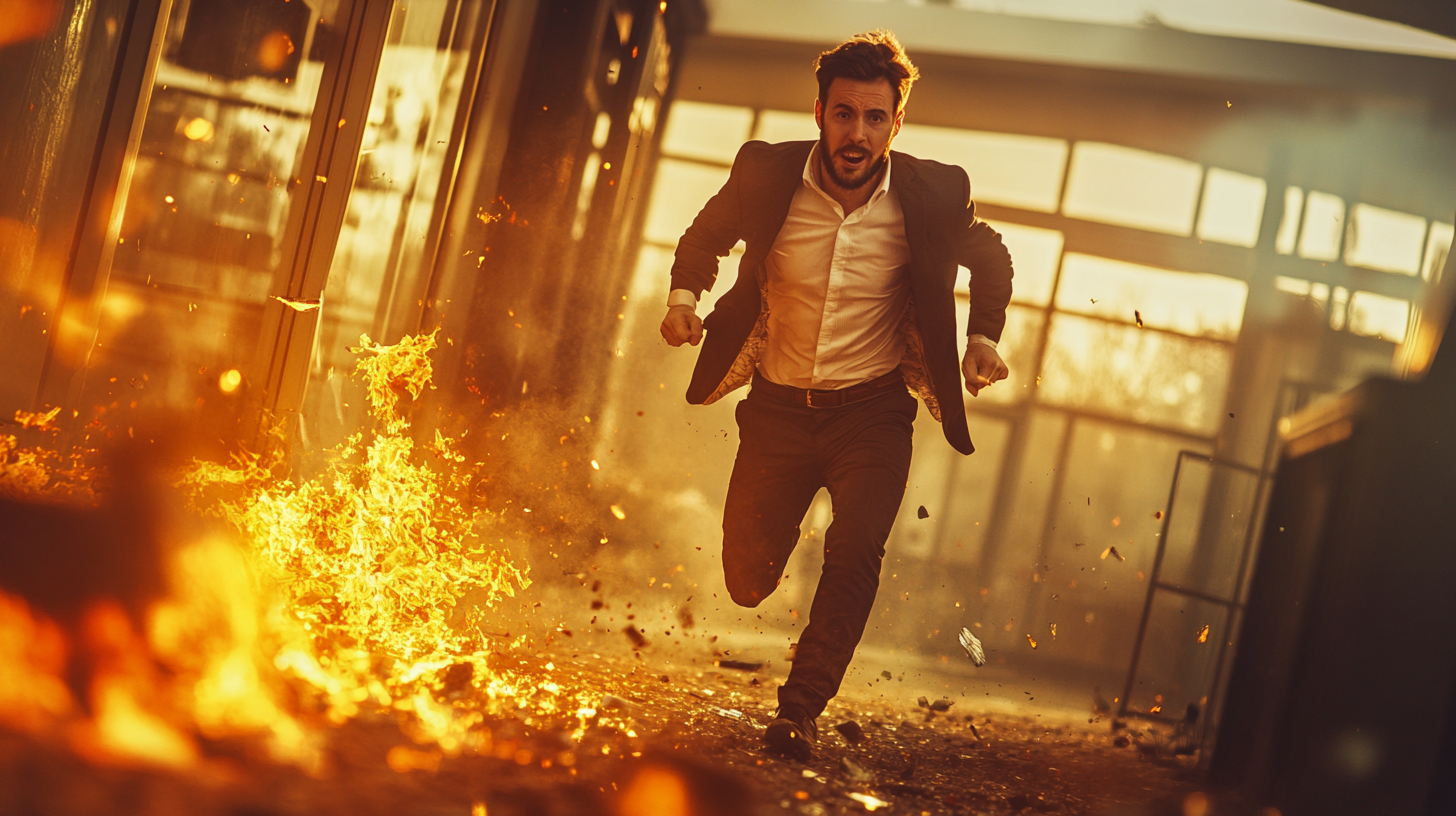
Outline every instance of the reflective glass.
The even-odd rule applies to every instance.
[[[1298,243],[1298,253],[1300,257],[1323,261],[1333,261],[1339,258],[1344,236],[1345,202],[1337,196],[1317,191],[1311,191],[1306,198],[1302,227]]]
[[[1012,302],[1044,306],[1050,302],[1062,253],[1064,237],[1061,231],[996,221],[987,221],[1001,236],[1013,260],[1014,272]],[[970,273],[962,268],[957,288],[964,288]]]
[[[970,178],[972,198],[977,201],[1045,212],[1055,212],[1061,188],[1069,148],[1066,140],[1009,133],[997,133],[913,124],[904,124],[893,144],[894,149],[922,158],[959,166],[966,170]]]
[[[1378,338],[1389,342],[1400,343],[1405,339],[1410,318],[1410,302],[1403,299],[1393,298],[1365,291],[1355,291],[1350,298],[1347,322],[1347,330],[1354,334]]]
[[[947,500],[941,510],[936,554],[951,563],[976,564],[980,562],[998,491],[1002,488],[1002,469],[1005,464],[1006,445],[1010,434],[1010,422],[970,411],[967,418],[976,453],[969,457],[956,456],[947,479]]]
[[[1063,214],[1076,218],[1178,235],[1191,235],[1193,228],[1202,171],[1200,164],[1175,157],[1116,145],[1094,142],[1079,142],[1074,145],[1062,207]]]
[[[1349,235],[1343,258],[1347,264],[1382,271],[1410,275],[1419,275],[1423,253],[1427,221],[1422,217],[1357,202],[1349,210]]]
[[[1222,406],[1233,356],[1230,346],[1065,314],[1053,315],[1039,386],[1040,399],[1049,403],[1212,436],[1220,424]]]
[[[1237,338],[1241,325],[1249,287],[1242,281],[1216,275],[1168,270],[1077,253],[1066,253],[1056,299],[1058,309],[1136,324],[1140,319],[1144,327],[1165,329],[1189,335],[1231,340]]]
[[[485,25],[482,3],[444,0],[400,0],[395,4],[374,88],[354,180],[323,296],[303,411],[306,442],[329,446],[353,430],[348,404],[356,405],[353,415],[362,415],[363,399],[348,397],[343,376],[353,369],[361,335],[367,334],[378,342],[393,342],[416,325],[430,274],[440,216],[441,186],[449,183],[450,160],[459,146],[454,141],[475,26]]]
[[[1196,232],[1200,239],[1252,248],[1257,243],[1267,190],[1267,186],[1263,179],[1211,166],[1206,173]]]
[[[665,155],[731,164],[739,148],[748,137],[753,121],[753,111],[746,108],[695,102],[683,100],[672,104],[661,146],[662,151]]]
[[[728,169],[679,160],[663,159],[658,163],[644,234],[647,240],[674,246],[701,209],[729,178]]]
[[[276,277],[289,261],[284,236],[291,212],[313,187],[301,177],[301,162],[327,58],[338,58],[324,44],[337,38],[334,18],[322,23],[321,12],[303,3],[245,5],[192,3],[175,10],[158,65],[103,304],[101,322],[90,358],[83,399],[90,404],[137,404],[192,409],[202,401],[234,398],[253,389],[265,310]]]
[[[772,143],[799,140],[818,140],[819,130],[812,113],[765,110],[760,112],[758,122],[754,130],[753,139]]]

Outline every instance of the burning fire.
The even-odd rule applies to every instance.
[[[195,510],[221,518],[242,543],[218,533],[178,548],[173,555],[171,596],[151,608],[142,635],[119,606],[98,598],[70,636],[17,598],[0,593],[0,723],[35,733],[66,721],[71,745],[85,755],[186,768],[200,761],[195,739],[245,735],[260,737],[275,758],[315,770],[321,755],[320,726],[342,724],[365,708],[396,711],[407,735],[448,755],[492,750],[486,715],[518,708],[579,721],[578,736],[596,712],[583,695],[568,695],[549,678],[526,678],[493,665],[493,655],[525,641],[487,632],[486,614],[531,585],[525,568],[511,562],[489,514],[476,510],[471,495],[477,475],[453,440],[437,431],[429,444],[416,444],[402,403],[431,389],[433,333],[386,346],[361,337],[357,375],[366,382],[375,426],[329,451],[321,473],[298,481],[277,475],[282,461],[242,452],[225,464],[193,461],[178,478]],[[54,454],[21,449],[14,437],[0,436],[0,495],[18,498],[90,498],[78,462],[57,477],[66,460]],[[83,651],[94,665],[87,717],[64,681],[71,648]]]

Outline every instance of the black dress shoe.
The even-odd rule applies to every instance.
[[[787,708],[781,708],[773,721],[769,723],[764,733],[765,748],[771,753],[806,762],[812,757],[817,740],[817,729],[814,718],[801,711]]]

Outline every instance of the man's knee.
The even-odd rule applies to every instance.
[[[758,588],[744,587],[735,588],[730,585],[729,590],[731,599],[739,606],[749,608],[755,608],[764,601],[771,592],[760,592]]]
[[[725,552],[724,567],[725,582],[731,598],[737,605],[749,608],[757,607],[777,588],[782,569],[776,569],[774,564],[755,565],[743,563]]]

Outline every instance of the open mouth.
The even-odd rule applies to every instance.
[[[856,170],[864,166],[868,159],[868,154],[860,151],[842,151],[838,154],[838,158],[851,170]]]

